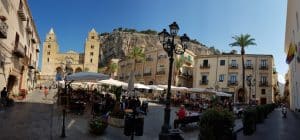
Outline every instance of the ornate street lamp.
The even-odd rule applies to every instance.
[[[250,104],[251,98],[250,100],[251,96],[251,87],[256,85],[256,81],[254,77],[254,79],[252,79],[252,75],[251,74],[248,76],[247,77],[246,81],[247,79],[247,84],[249,88],[249,93],[248,104]]]
[[[177,35],[179,28],[179,27],[176,22],[173,22],[170,26],[169,24],[170,32],[169,34],[166,30],[167,29],[162,29],[164,30],[157,35],[159,35],[159,39],[162,44],[164,49],[167,53],[169,58],[169,66],[168,85],[167,92],[166,105],[164,115],[164,123],[162,127],[162,129],[159,135],[159,139],[162,140],[170,140],[172,136],[173,133],[170,133],[171,126],[170,125],[170,113],[171,109],[170,108],[171,88],[172,73],[173,63],[174,60],[173,55],[174,53],[178,55],[179,55],[183,54],[188,46],[187,45],[190,39],[189,38],[186,34],[180,37],[180,44],[176,44],[175,42],[175,38]]]

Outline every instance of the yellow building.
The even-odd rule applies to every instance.
[[[241,92],[242,86],[242,68],[241,55],[235,54],[230,54],[224,55],[217,55],[199,56],[195,58],[194,72],[193,87],[197,87],[216,90],[234,94],[234,101],[248,103],[249,99],[258,101],[258,103],[263,104],[268,103],[272,103],[275,88],[272,88],[277,86],[277,77],[273,76],[276,72],[273,73],[273,68],[274,64],[272,55],[261,55],[249,54],[245,55],[245,87],[246,93]],[[251,85],[251,91],[246,80],[249,75],[253,76],[252,77]]]
[[[145,61],[135,62],[132,60],[124,59],[119,62],[118,76],[119,80],[127,82],[129,78],[131,70],[135,72],[135,82],[142,83],[148,85],[148,84],[163,85],[167,85],[168,81],[169,62],[169,58],[161,45],[158,45],[156,48],[152,47],[145,47],[144,49],[145,57]],[[183,86],[188,87],[192,87],[193,77],[193,72],[192,72],[194,64],[194,58],[196,55],[191,50],[187,50],[183,55],[174,55],[175,59],[173,64],[172,85]],[[183,63],[180,67],[176,67],[176,59],[183,59]],[[208,49],[204,49],[199,53],[206,55],[210,53]]]
[[[36,84],[36,72],[37,72],[39,48],[40,41],[35,24],[26,0],[2,0],[0,3],[0,89],[6,86],[11,95],[18,95],[21,89],[23,91],[28,91],[34,88]]]
[[[98,68],[101,50],[100,49],[100,42],[99,37],[97,32],[93,28],[88,34],[88,36],[86,40],[84,49],[84,53],[78,53],[73,51],[69,51],[65,53],[60,53],[59,50],[59,45],[58,45],[56,36],[53,29],[51,29],[48,34],[47,33],[46,39],[43,45],[43,52],[41,72],[40,76],[40,80],[63,80],[64,75],[66,74],[70,74],[76,72],[86,71],[93,72],[98,72]]]
[[[286,27],[285,40],[285,44],[284,48],[285,52],[288,56],[287,58],[289,65],[289,72],[288,76],[289,82],[289,90],[290,96],[289,94],[290,100],[290,108],[293,110],[300,110],[300,25],[299,21],[300,7],[300,1],[298,0],[288,0],[287,12]]]

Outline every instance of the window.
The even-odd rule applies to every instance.
[[[49,58],[47,58],[47,62],[49,63]]]
[[[208,75],[202,75],[201,82],[201,84],[207,84],[208,81],[207,76]]]
[[[237,81],[237,75],[235,74],[231,74],[229,80],[230,78],[230,82],[234,82]]]
[[[91,45],[91,49],[94,49],[94,45]]]
[[[47,54],[50,55],[50,51],[48,51]]]
[[[267,67],[267,60],[261,60],[261,66],[263,67]]]
[[[261,76],[261,81],[262,83],[266,83],[267,81],[267,76]]]
[[[219,82],[223,82],[224,80],[224,74],[220,74],[222,75],[219,75]]]
[[[225,60],[220,60],[220,66],[224,66],[225,64]]]
[[[94,39],[94,36],[91,36],[91,39]]]
[[[237,64],[236,60],[231,60],[231,66],[237,66]]]
[[[94,62],[92,61],[94,60],[90,59],[90,63]]]
[[[49,50],[51,47],[51,45],[48,45]]]
[[[93,56],[93,52],[90,52],[90,55]]]
[[[261,93],[262,95],[266,94],[266,90],[265,89],[261,89]]]
[[[208,60],[203,60],[203,66],[208,66]]]
[[[191,61],[191,56],[188,55],[188,61]]]
[[[250,60],[246,60],[246,66],[251,66],[252,65],[252,61]]]

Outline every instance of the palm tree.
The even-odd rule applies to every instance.
[[[243,92],[245,92],[245,70],[244,61],[245,47],[252,45],[256,45],[255,40],[254,38],[250,38],[252,37],[248,34],[240,34],[242,35],[231,37],[236,41],[230,44],[228,44],[232,47],[239,47],[241,48],[242,62],[242,73],[243,79],[242,84],[243,88]]]
[[[111,75],[112,78],[114,78],[114,74],[117,70],[118,69],[118,65],[115,63],[110,63],[108,67],[108,71]]]
[[[184,62],[184,58],[183,57],[179,57],[178,59],[178,56],[175,60],[175,68],[176,68],[174,76],[174,84],[176,87],[176,79],[180,72],[180,68],[183,66]]]
[[[138,47],[133,47],[131,51],[128,55],[127,58],[129,59],[133,59],[134,61],[133,68],[133,72],[135,72],[136,68],[135,70],[135,65],[137,61],[143,61],[145,60],[145,56],[144,51],[142,48]]]

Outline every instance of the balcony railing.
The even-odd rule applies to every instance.
[[[208,85],[208,80],[200,80],[199,83],[199,85]]]
[[[268,87],[269,86],[267,81],[260,81],[259,84],[260,87]]]
[[[210,65],[208,64],[204,65],[200,65],[200,68],[203,69],[209,69],[210,67]]]
[[[141,77],[141,74],[137,73],[139,74],[135,74],[135,77]]]
[[[24,46],[20,43],[19,43],[15,44],[15,46],[13,52],[15,55],[22,58],[25,57],[25,50]]]
[[[164,59],[168,57],[165,55],[159,55],[158,58],[158,60]]]
[[[238,82],[237,81],[229,80],[228,82],[228,86],[237,86],[238,84]]]
[[[0,21],[0,38],[7,38],[7,34],[8,26],[6,22],[1,20]]]
[[[251,64],[246,64],[245,67],[245,69],[253,69],[253,65]]]
[[[229,69],[238,69],[238,64],[229,64]]]
[[[22,21],[26,21],[26,18],[23,4],[21,3],[20,2],[19,8],[17,12],[19,16]]]
[[[263,70],[268,70],[268,66],[266,65],[260,65],[260,68],[258,69]]]
[[[159,71],[157,71],[156,75],[164,75],[165,73],[165,71],[163,70]]]
[[[149,57],[145,59],[147,60],[145,61],[153,61],[153,58]]]
[[[153,74],[151,72],[147,72],[147,73],[142,74],[145,76],[151,76]]]
[[[188,79],[193,78],[193,75],[192,75],[188,73],[181,73],[180,76],[181,76]]]

